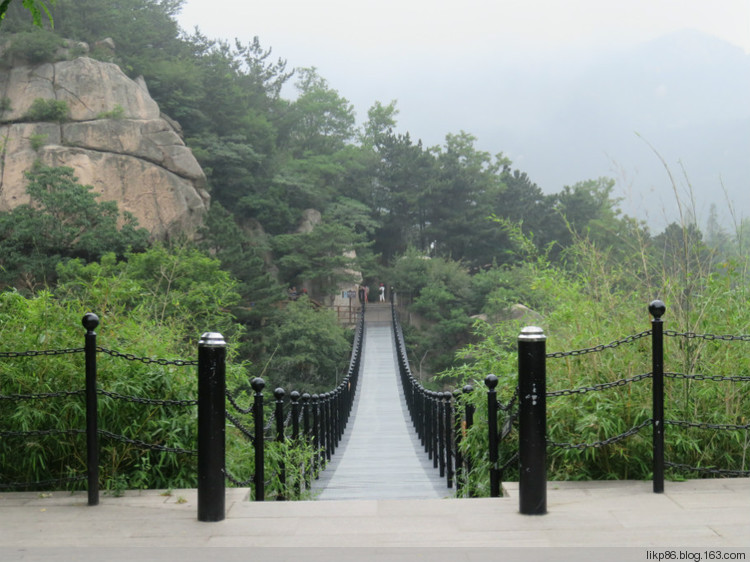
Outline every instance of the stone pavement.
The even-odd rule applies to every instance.
[[[197,522],[196,490],[175,490],[168,496],[155,491],[129,491],[122,498],[103,495],[99,506],[86,506],[86,494],[21,492],[0,494],[0,557],[1,561],[30,560],[48,561],[75,560],[253,560],[527,560],[659,560],[656,554],[668,553],[661,560],[750,559],[750,478],[667,482],[663,494],[652,494],[650,481],[550,482],[548,486],[548,515],[525,516],[518,513],[517,483],[505,483],[507,497],[495,499],[377,500],[283,502],[248,502],[248,489],[227,489],[227,519],[212,523]]]

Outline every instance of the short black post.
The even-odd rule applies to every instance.
[[[497,376],[490,374],[485,377],[485,384],[488,388],[487,398],[488,402],[488,437],[489,455],[490,497],[500,497],[499,459],[498,426],[497,420],[498,410],[497,395],[496,388],[499,382]]]
[[[298,445],[300,434],[300,402],[299,402],[301,395],[297,390],[291,392],[290,397],[291,402],[292,432],[291,438],[295,446]],[[304,466],[301,464],[295,468],[295,473],[292,478],[297,498],[301,493],[303,473]]]
[[[467,400],[465,407],[465,429],[467,433],[473,427],[475,407],[474,404]],[[468,458],[464,460],[465,466],[464,468],[465,472],[464,482],[468,492],[468,497],[474,497],[474,493],[470,484],[469,476],[472,469],[471,459]],[[467,395],[473,392],[473,385],[467,384],[462,389],[464,394]]]
[[[662,317],[666,310],[665,304],[658,299],[649,304],[649,312],[653,316],[652,323],[652,407],[653,429],[653,493],[663,493],[664,489],[664,357],[663,334],[663,321]]]
[[[284,411],[284,404],[285,390],[279,387],[274,390],[275,408],[276,442],[281,443],[285,442]],[[282,501],[286,499],[286,468],[285,464],[282,460],[279,464],[279,477],[280,489],[276,497],[276,501]]]
[[[311,434],[310,417],[309,415],[311,395],[306,392],[301,395],[302,403],[303,433],[305,442],[311,439]],[[312,464],[312,460],[311,458],[309,467],[307,461],[303,464],[305,489],[310,489],[311,485]]]
[[[440,478],[445,477],[446,473],[446,446],[444,417],[445,413],[445,405],[442,392],[437,392],[435,398],[436,402],[437,416],[436,420],[438,437],[439,472]]]
[[[320,456],[321,446],[320,415],[320,397],[317,393],[312,395],[313,421],[313,471],[317,473],[320,466],[321,454]],[[320,476],[316,475],[316,479]]]
[[[94,506],[99,504],[99,455],[98,422],[97,371],[97,339],[95,330],[100,322],[97,315],[93,313],[88,313],[83,316],[82,323],[86,329],[85,340],[85,379],[86,413],[87,457],[88,505]]]
[[[541,327],[524,327],[518,338],[519,388],[519,458],[520,464],[519,495],[520,513],[530,515],[539,515],[547,513],[546,495],[546,337]]]
[[[451,401],[452,395],[450,392],[443,392],[444,404],[444,415],[445,437],[445,457],[446,467],[447,487],[452,489],[453,485],[454,473],[452,449],[454,441],[453,433],[453,429],[455,425],[455,420]]]
[[[253,412],[254,431],[255,463],[254,477],[255,493],[255,501],[265,501],[265,482],[264,459],[265,434],[263,404],[263,396],[262,392],[265,386],[265,381],[261,378],[256,377],[251,382],[251,386],[254,391]]]
[[[225,402],[226,386],[225,379],[226,345],[223,336],[219,333],[206,332],[202,335],[198,345],[198,483],[197,495],[198,520],[206,523],[225,520]]]

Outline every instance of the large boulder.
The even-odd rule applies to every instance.
[[[0,142],[0,211],[6,211],[29,201],[24,174],[37,161],[50,166],[67,166],[73,168],[80,183],[93,186],[103,200],[116,200],[121,211],[130,211],[155,238],[183,235],[193,237],[202,223],[209,204],[205,175],[191,152],[185,145],[172,121],[162,116],[158,106],[148,92],[143,81],[130,80],[116,65],[82,57],[73,60],[0,69]],[[37,98],[66,102],[69,112],[69,117],[61,122],[33,121],[27,113]]]

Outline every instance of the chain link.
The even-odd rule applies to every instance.
[[[741,425],[729,424],[716,424],[704,422],[693,422],[674,420],[664,420],[664,424],[674,425],[679,427],[718,430],[746,430],[750,429],[750,424]]]
[[[238,480],[225,469],[223,469],[224,477],[230,482],[236,486],[241,487],[246,487],[254,482],[254,476],[252,476],[248,479],[243,481]]]
[[[98,389],[98,394],[115,399],[122,400],[133,403],[150,405],[169,406],[194,406],[198,405],[198,401],[193,399],[189,400],[176,400],[154,399],[143,398],[123,395],[118,393]]]
[[[87,430],[79,429],[60,429],[52,428],[54,429],[40,430],[12,431],[0,431],[0,437],[12,437],[21,436],[30,437],[56,435],[70,435],[85,434]]]
[[[668,378],[697,380],[702,381],[706,380],[719,382],[723,381],[734,382],[750,382],[750,376],[745,376],[735,375],[725,376],[719,375],[687,374],[667,372],[663,375]]]
[[[38,487],[47,488],[52,485],[57,485],[87,480],[87,475],[80,475],[64,478],[54,479],[32,482],[28,482],[0,483],[0,489],[9,490],[20,488]]]
[[[609,349],[613,349],[625,344],[631,343],[635,341],[639,340],[652,334],[651,329],[637,334],[635,334],[619,340],[614,341],[608,344],[601,344],[593,347],[576,350],[561,352],[550,353],[546,354],[546,358],[564,358],[574,356],[578,356],[587,354],[600,352]]]
[[[681,337],[687,339],[699,339],[709,341],[737,341],[750,342],[750,335],[727,335],[705,334],[700,334],[693,332],[679,332],[672,330],[665,330],[663,335],[671,337]]]
[[[32,350],[21,352],[0,352],[0,358],[18,358],[27,357],[50,356],[63,355],[81,353],[86,350],[83,348],[69,348],[71,349],[49,350]]]
[[[576,389],[568,389],[557,391],[549,392],[545,395],[549,398],[551,397],[566,396],[577,394],[583,394],[589,392],[600,391],[625,385],[652,377],[652,373],[644,373],[646,374],[637,375],[633,377],[587,387],[583,387]]]
[[[549,441],[548,440],[547,445],[564,449],[573,449],[584,450],[590,448],[598,448],[620,441],[637,433],[643,428],[652,424],[653,420],[649,418],[640,424],[621,434],[604,440],[588,444],[586,443],[575,444],[569,443],[561,443]]]
[[[509,411],[513,408],[517,401],[519,396],[519,388],[517,385],[512,396],[508,403],[504,405],[497,399],[497,405],[500,410],[505,412]]]
[[[240,413],[245,415],[251,413],[253,409],[253,405],[252,403],[246,408],[241,407],[227,389],[225,392],[226,397],[231,405]]]
[[[75,391],[63,391],[43,393],[31,394],[1,395],[0,396],[0,400],[15,401],[45,399],[84,395],[86,390],[77,390]]]
[[[97,351],[103,353],[107,354],[113,357],[120,358],[130,361],[138,361],[147,364],[157,364],[163,366],[173,365],[174,366],[198,366],[198,360],[176,360],[156,359],[144,357],[139,357],[129,353],[123,353],[101,347],[97,347]]]
[[[255,437],[251,430],[250,430],[235,417],[231,414],[225,410],[225,418],[231,422],[243,435],[249,439],[253,445],[255,441]]]
[[[167,452],[181,454],[185,454],[193,456],[197,456],[197,451],[178,448],[167,447],[162,445],[146,443],[142,441],[128,438],[124,436],[107,431],[99,429],[98,434],[124,443],[134,445],[140,448],[163,452]]]
[[[711,474],[724,476],[743,477],[750,477],[750,470],[735,470],[711,468],[695,467],[690,465],[674,463],[665,461],[665,466],[682,470],[693,471],[707,474]]]

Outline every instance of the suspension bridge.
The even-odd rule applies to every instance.
[[[355,397],[351,428],[346,432],[339,450],[313,486],[321,500],[338,499],[434,499],[449,495],[445,481],[424,454],[412,426],[405,401],[398,371],[390,305],[374,303],[368,306],[365,322],[360,388]]]

